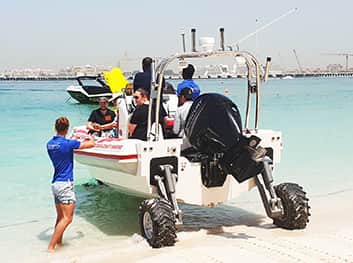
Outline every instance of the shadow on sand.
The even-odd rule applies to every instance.
[[[143,199],[126,195],[118,192],[113,188],[103,185],[80,185],[75,188],[78,196],[77,201],[76,215],[81,217],[90,223],[94,225],[104,233],[108,235],[123,235],[130,236],[135,233],[139,233],[138,216],[138,206]],[[234,234],[224,232],[223,227],[242,225],[264,228],[272,228],[273,224],[263,224],[266,217],[234,206],[223,205],[213,208],[209,208],[185,204],[180,204],[183,214],[184,226],[178,227],[179,231],[198,231],[202,229],[206,229],[208,234],[214,234],[224,236],[230,238],[246,238],[250,237],[243,233]]]
[[[125,235],[129,236],[139,231],[138,222],[138,206],[143,199],[123,194],[118,192],[114,189],[105,185],[84,184],[76,186],[77,200],[76,215],[84,219],[95,226],[100,230],[107,235]]]

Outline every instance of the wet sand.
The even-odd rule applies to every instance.
[[[151,249],[139,235],[135,234],[118,246],[113,243],[108,243],[104,246],[77,251],[59,251],[54,255],[47,257],[50,262],[139,262],[144,263],[163,262],[272,262],[353,262],[353,190],[348,190],[321,196],[310,197],[311,213],[310,221],[306,229],[291,231],[275,227],[270,219],[266,217],[261,206],[257,203],[242,203],[240,208],[225,206],[219,210],[219,216],[211,218],[187,218],[187,210],[186,213],[185,226],[178,231],[178,240],[175,246],[158,249]],[[246,209],[250,207],[252,209],[258,209],[257,213]],[[194,207],[188,207],[184,209],[197,209]]]

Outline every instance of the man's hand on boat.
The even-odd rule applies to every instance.
[[[87,126],[88,129],[91,130],[99,132],[100,131],[109,130],[115,128],[117,128],[117,124],[116,122],[112,122],[107,124],[102,125],[97,123],[93,123],[91,127]]]
[[[94,131],[100,131],[101,129],[101,125],[97,123],[93,123],[93,125],[92,126]]]
[[[82,141],[81,141],[79,149],[91,148],[95,146],[95,144],[94,137],[89,135]]]

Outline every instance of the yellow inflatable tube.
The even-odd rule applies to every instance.
[[[124,89],[128,82],[125,78],[121,69],[119,68],[114,68],[109,72],[104,72],[104,78],[110,88],[112,93],[122,93],[123,88]]]

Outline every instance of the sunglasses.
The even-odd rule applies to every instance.
[[[137,96],[133,96],[134,99],[137,100],[141,98],[142,97]]]

